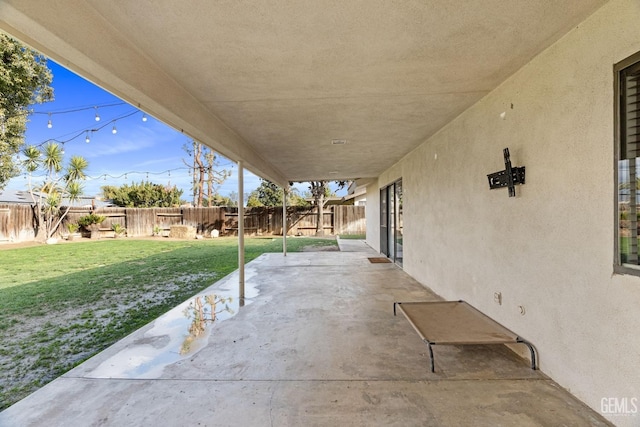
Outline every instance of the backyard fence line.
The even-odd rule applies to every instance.
[[[128,237],[137,237],[152,236],[156,230],[161,235],[168,235],[171,225],[183,225],[195,227],[197,233],[208,237],[215,228],[221,236],[238,234],[238,208],[228,207],[133,208],[113,207],[106,208],[72,207],[53,237],[61,237],[67,234],[67,224],[77,223],[79,218],[90,213],[107,216],[100,226],[101,235],[108,237],[113,236],[112,226],[117,223],[126,228]],[[35,239],[35,221],[33,209],[28,205],[0,205],[0,241],[29,241]],[[325,234],[366,234],[365,206],[332,205],[324,208],[322,223]],[[245,209],[245,235],[282,235],[282,207],[254,207]],[[308,236],[316,234],[317,212],[316,208],[288,207],[287,212],[288,235]]]
[[[28,241],[35,239],[35,225],[33,208],[29,205],[22,205],[0,204],[0,242],[5,241]]]

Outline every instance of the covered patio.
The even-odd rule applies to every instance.
[[[246,285],[248,304],[218,326],[207,345],[189,358],[167,357],[173,362],[142,377],[98,378],[100,363],[137,341],[152,349],[169,345],[164,338],[147,343],[144,330],[0,415],[2,421],[82,419],[86,423],[175,424],[261,424],[287,425],[343,423],[358,424],[588,425],[602,422],[561,388],[618,425],[638,426],[640,331],[640,219],[640,192],[633,204],[622,196],[640,169],[640,6],[637,0],[439,1],[299,1],[244,2],[200,1],[0,0],[0,29],[238,164],[240,196],[244,195],[242,173],[244,168],[287,189],[290,181],[349,180],[366,195],[367,249],[351,252],[264,256],[218,286]],[[538,373],[511,353],[482,347],[436,348],[436,373],[429,373],[427,349],[403,318],[392,316],[393,300],[435,299],[429,288],[446,300],[463,300],[533,343],[540,354]],[[526,185],[492,190],[487,176],[508,170],[506,147],[514,167],[526,167]],[[387,256],[394,264],[368,264],[367,256]]]
[[[194,341],[189,352],[179,353],[190,322],[182,305],[39,390],[0,414],[0,426],[38,426],[45,420],[48,426],[91,425],[291,426],[334,425],[466,425],[486,426],[609,425],[605,420],[522,359],[503,346],[437,347],[436,373],[429,372],[427,349],[403,317],[393,317],[393,301],[435,301],[439,298],[392,263],[371,263],[368,258],[380,256],[360,240],[340,240],[341,251],[282,254],[265,254],[247,265],[245,306],[237,305],[238,280],[237,272],[216,283],[201,295],[233,296],[229,312],[224,311],[203,336]]]

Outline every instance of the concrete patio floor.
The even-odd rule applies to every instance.
[[[247,300],[241,308],[235,298],[214,324],[192,343],[189,353],[179,354],[191,320],[183,314],[189,302],[180,306],[22,400],[0,414],[0,426],[330,426],[338,425],[457,426],[576,426],[609,424],[597,414],[503,346],[435,347],[436,373],[429,372],[427,348],[403,316],[393,316],[393,301],[426,301],[439,299],[393,264],[372,264],[366,258],[380,256],[360,241],[341,240],[341,252],[313,252],[263,255],[246,266]],[[200,295],[236,296],[237,274],[229,275]]]

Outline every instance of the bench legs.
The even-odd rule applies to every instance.
[[[430,368],[432,373],[436,372],[435,371],[434,357],[432,347],[432,343],[425,341],[428,347],[429,354],[430,360]]]
[[[535,350],[532,344],[521,337],[517,337],[516,342],[517,343],[526,345],[530,352],[531,358],[531,370],[538,370],[537,362],[537,358]],[[430,369],[433,374],[435,371],[435,367],[434,356],[432,347],[436,343],[432,343],[425,339],[423,340],[425,343],[427,345],[430,359]],[[397,314],[397,307],[398,302],[394,302],[393,307],[393,312],[395,317]]]
[[[533,370],[537,370],[537,360],[534,347],[533,348],[532,344],[525,340],[519,337],[518,336],[517,342],[525,345],[529,348],[531,357],[531,369]]]

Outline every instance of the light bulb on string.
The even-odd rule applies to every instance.
[[[51,113],[47,114],[49,115],[48,123],[47,124],[47,128],[51,129],[52,127]]]
[[[86,135],[85,141],[87,144],[90,143],[89,131],[88,132],[87,130]]]
[[[61,150],[61,154],[63,155],[65,154],[64,143],[62,143]]]
[[[117,129],[115,123],[112,129],[112,134],[115,134],[113,135],[117,134]]]
[[[94,107],[95,109],[95,121],[98,122],[101,120],[101,119],[98,113],[98,107]]]
[[[142,120],[144,122],[146,122],[148,119],[146,113],[143,113]]]

